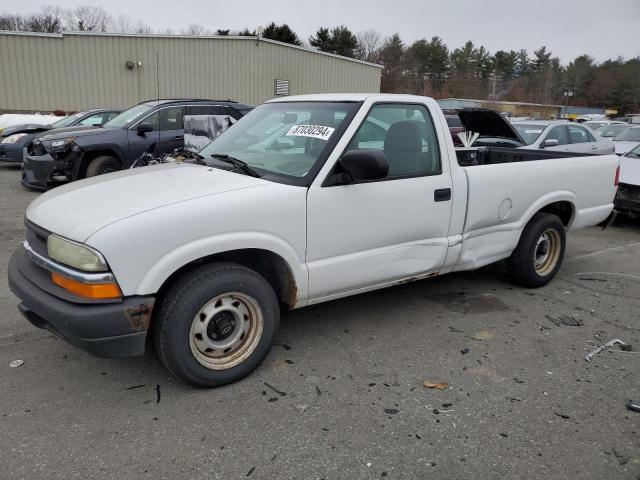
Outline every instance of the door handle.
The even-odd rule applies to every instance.
[[[178,140],[183,140],[183,136],[179,135],[175,136],[172,139],[173,141]]]
[[[451,199],[451,189],[449,188],[445,188],[443,189],[436,189],[434,192],[434,201],[437,202],[447,201]]]

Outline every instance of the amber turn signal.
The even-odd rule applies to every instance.
[[[83,297],[95,299],[112,299],[121,297],[121,291],[116,283],[86,284],[63,276],[57,273],[53,272],[51,274],[51,279],[53,283],[70,292]]]

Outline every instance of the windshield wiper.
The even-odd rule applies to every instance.
[[[252,176],[258,178],[262,176],[259,173],[253,169],[245,162],[241,160],[226,154],[212,154],[209,156],[215,159],[232,165],[247,175]]]

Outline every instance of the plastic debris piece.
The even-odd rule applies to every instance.
[[[629,400],[626,405],[626,408],[631,411],[640,413],[640,402],[634,402],[633,400]]]
[[[423,381],[423,386],[426,388],[443,390],[448,388],[448,383],[442,382],[434,382],[427,380]]]
[[[488,331],[481,331],[477,333],[472,337],[472,338],[476,340],[483,341],[489,340],[493,338],[494,336],[493,334]]]
[[[24,364],[24,361],[20,359],[18,359],[10,362],[9,365],[11,368],[15,368],[19,367]]]

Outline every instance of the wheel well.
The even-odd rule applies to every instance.
[[[294,276],[287,262],[280,256],[268,250],[256,249],[243,249],[219,253],[196,260],[185,265],[172,274],[163,284],[159,290],[158,297],[162,296],[165,292],[176,279],[191,270],[204,264],[219,262],[230,262],[242,265],[255,271],[264,277],[274,290],[279,300],[290,308],[293,308],[297,301],[297,289]]]
[[[558,216],[561,220],[565,227],[569,226],[573,218],[574,214],[574,207],[572,203],[568,201],[558,201],[545,206],[537,212],[543,212],[552,213]]]
[[[92,160],[100,156],[110,156],[115,158],[118,162],[121,168],[122,166],[122,161],[114,151],[104,149],[106,150],[92,150],[85,153],[82,158],[79,166],[77,179],[86,177],[86,171],[89,164]]]

